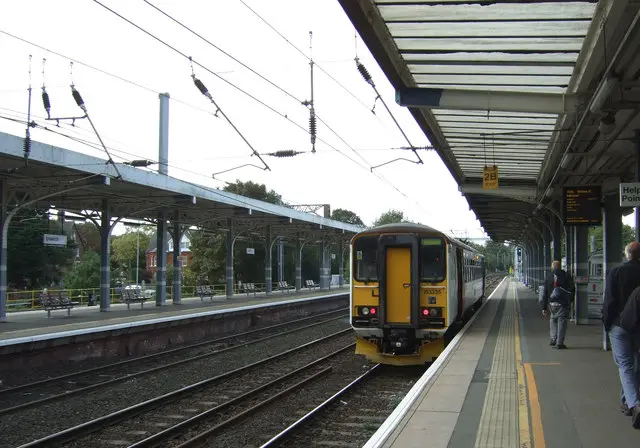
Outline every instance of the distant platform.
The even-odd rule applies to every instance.
[[[142,308],[139,304],[132,304],[128,311],[126,304],[112,304],[108,312],[100,312],[99,306],[78,306],[73,308],[69,317],[65,309],[52,311],[49,319],[45,311],[38,310],[9,313],[6,322],[0,323],[0,347],[66,337],[71,337],[157,324],[194,319],[217,314],[285,304],[291,302],[335,297],[348,294],[348,287],[327,290],[303,290],[298,293],[288,293],[275,292],[268,296],[264,293],[245,295],[238,294],[228,300],[225,296],[215,297],[212,301],[207,299],[202,302],[200,298],[183,298],[181,305],[174,305],[169,299],[164,306],[156,306],[154,300],[147,301]]]

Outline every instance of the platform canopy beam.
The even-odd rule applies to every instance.
[[[578,99],[577,95],[546,93],[493,91],[411,87],[396,89],[396,101],[399,105],[409,107],[425,107],[431,109],[440,109],[474,111],[490,111],[561,114],[571,113],[576,110]]]

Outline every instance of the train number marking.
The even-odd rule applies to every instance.
[[[425,295],[438,295],[442,294],[443,290],[441,289],[423,289]]]

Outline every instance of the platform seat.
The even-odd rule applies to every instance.
[[[121,300],[127,304],[127,309],[130,309],[130,303],[140,303],[142,309],[145,301],[149,299],[144,296],[140,290],[136,288],[132,289],[123,288],[121,292]]]
[[[49,318],[51,311],[61,309],[66,309],[69,317],[72,308],[80,303],[76,302],[70,300],[67,294],[61,291],[57,293],[44,292],[40,294],[40,304],[43,309],[47,312]]]
[[[214,288],[209,285],[196,285],[196,294],[201,298],[201,302],[203,302],[207,298],[211,301],[213,301],[213,297],[216,295]]]

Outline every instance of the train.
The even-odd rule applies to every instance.
[[[378,226],[356,233],[350,243],[350,313],[351,325],[356,334],[356,354],[363,355],[373,362],[398,366],[423,364],[434,361],[473,313],[479,308],[484,298],[486,270],[483,253],[428,226],[410,223],[397,223]]]

